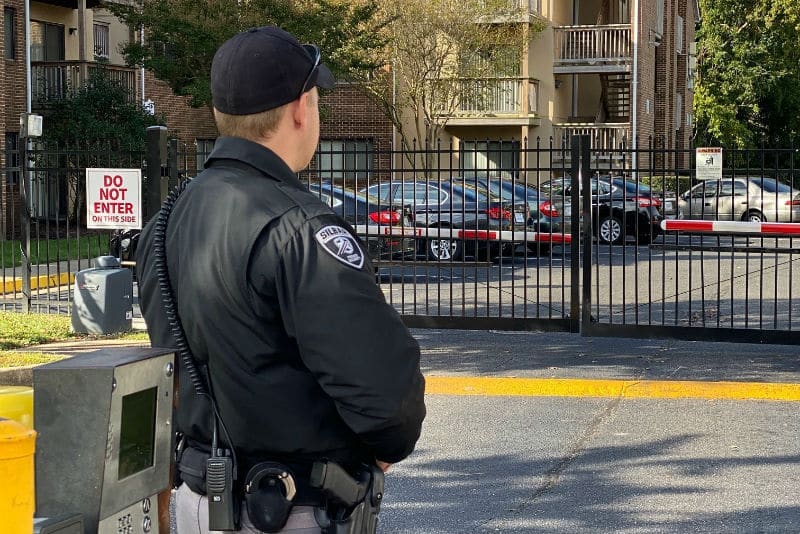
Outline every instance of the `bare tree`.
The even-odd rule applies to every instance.
[[[385,27],[389,61],[376,77],[364,84],[367,91],[382,107],[399,132],[402,148],[407,151],[417,146],[434,146],[447,124],[465,100],[473,102],[491,99],[498,89],[490,81],[498,76],[500,66],[512,64],[519,71],[524,49],[533,35],[543,29],[543,23],[532,17],[525,2],[518,0],[404,0],[383,3],[384,16],[391,22]],[[427,170],[430,162],[422,161]]]

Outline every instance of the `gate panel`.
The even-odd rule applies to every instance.
[[[769,201],[793,202],[800,189],[785,198],[775,192],[757,196],[753,191],[729,194],[726,182],[746,181],[755,176],[791,184],[794,168],[765,168],[763,161],[781,161],[780,153],[728,151],[722,181],[714,187],[715,194],[700,195],[701,213],[689,212],[698,187],[710,189],[710,182],[703,184],[694,179],[694,170],[669,165],[669,161],[694,161],[693,152],[689,151],[681,157],[677,151],[656,150],[651,143],[649,150],[637,153],[639,161],[646,160],[649,166],[629,169],[619,175],[631,179],[639,175],[677,185],[676,190],[661,197],[662,204],[674,201],[675,211],[659,224],[660,233],[649,246],[628,238],[623,245],[600,244],[597,228],[592,231],[595,243],[590,255],[584,258],[583,267],[590,270],[589,317],[581,324],[584,335],[603,336],[652,337],[800,344],[800,303],[795,286],[800,275],[799,245],[800,220],[790,215],[786,224],[750,223],[746,209],[735,215],[718,207],[731,200],[748,206],[751,213],[757,205],[767,217]],[[592,175],[613,175],[595,163],[602,158],[591,157]],[[617,159],[635,162],[634,152],[621,148]],[[750,162],[761,161],[761,166],[753,168]]]

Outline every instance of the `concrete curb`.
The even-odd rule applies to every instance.
[[[60,273],[62,274],[32,276],[30,279],[30,285],[31,289],[42,289],[67,285],[71,285],[74,281],[74,273]],[[0,295],[11,293],[17,293],[22,291],[22,278],[17,277],[11,280],[5,281],[0,287]]]

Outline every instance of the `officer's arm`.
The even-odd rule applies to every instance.
[[[297,229],[280,252],[280,260],[275,274],[278,298],[286,331],[296,339],[301,357],[326,393],[333,399],[342,418],[379,460],[393,464],[410,454],[419,436],[424,415],[424,381],[419,368],[419,347],[395,310],[387,304],[374,279],[374,269],[357,239],[345,234],[336,235],[342,228],[337,218],[321,216],[305,223]]]

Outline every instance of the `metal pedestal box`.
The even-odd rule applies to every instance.
[[[95,259],[95,267],[77,272],[75,276],[74,292],[71,319],[72,327],[75,332],[93,334],[107,334],[128,331],[132,329],[133,307],[133,291],[132,272],[126,268],[121,268],[118,260],[112,256],[102,256]]]

